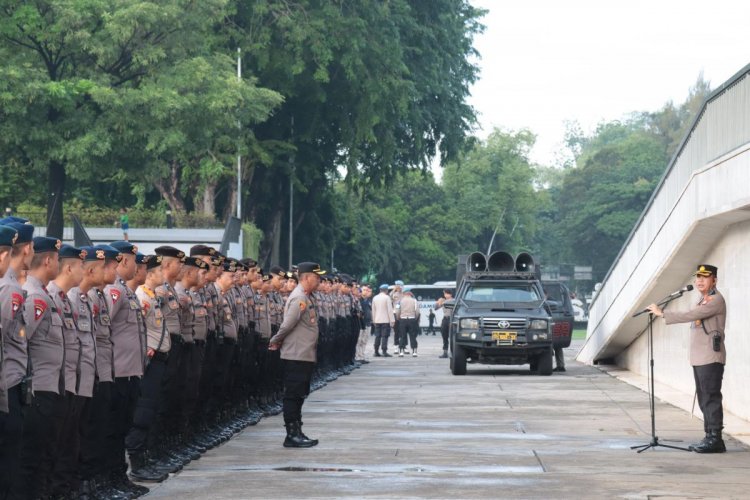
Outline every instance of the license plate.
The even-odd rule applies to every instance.
[[[492,339],[500,341],[512,341],[516,340],[517,336],[517,332],[499,331],[492,331]]]

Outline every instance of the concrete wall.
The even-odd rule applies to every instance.
[[[728,305],[726,331],[727,364],[725,370],[723,390],[725,409],[742,418],[750,420],[750,393],[747,389],[750,382],[750,296],[750,220],[730,225],[703,260],[719,267],[719,277],[718,288],[725,297]],[[693,373],[688,361],[689,345],[688,325],[684,324],[666,326],[663,320],[657,319],[654,325],[655,380],[690,394],[694,391]],[[648,368],[647,336],[644,331],[638,338],[615,358],[616,364],[646,377]],[[668,306],[678,310],[686,310],[700,298],[698,292],[692,292]],[[641,317],[641,325],[644,330],[647,324],[647,317]]]

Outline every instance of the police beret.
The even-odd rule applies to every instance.
[[[129,254],[136,255],[138,250],[136,246],[129,242],[120,240],[110,243],[110,246],[116,249],[123,254]]]
[[[718,269],[716,266],[705,264],[701,264],[697,266],[695,274],[697,276],[705,276],[703,277],[711,276],[718,277]]]
[[[6,224],[6,225],[16,230],[18,234],[15,244],[20,244],[25,243],[32,242],[33,238],[34,226],[30,224],[26,223],[14,222],[10,222]]]
[[[207,264],[202,260],[198,258],[194,257],[185,257],[184,260],[184,264],[188,266],[195,267],[200,269],[204,269],[207,268]]]
[[[215,249],[206,245],[194,245],[190,250],[190,256],[209,256],[213,257],[218,253]]]
[[[403,286],[404,284],[405,283],[401,280],[396,280],[394,283],[394,285]]]
[[[353,278],[350,275],[346,274],[340,274],[339,279],[340,277],[341,282],[346,285],[351,286],[353,282]]]
[[[387,290],[389,286],[388,284],[381,284],[379,287],[380,290],[384,290],[385,288]]]
[[[93,246],[98,251],[103,251],[105,260],[113,260],[119,262],[121,262],[123,258],[121,252],[117,249],[109,245],[103,244]],[[139,263],[138,260],[139,255],[143,256],[144,255],[136,252],[136,263]]]
[[[143,259],[147,256],[140,252],[137,252],[135,258],[136,264],[141,265],[145,265],[146,263]],[[122,258],[121,256],[120,254],[120,258]]]
[[[18,236],[18,232],[13,228],[9,226],[5,225],[0,225],[0,246],[10,246],[14,245]]]
[[[211,265],[218,267],[222,266],[224,259],[219,257],[215,257],[211,259]]]
[[[93,246],[84,246],[79,248],[84,252],[85,252],[84,261],[104,261],[105,257],[104,250],[98,249]]]
[[[284,269],[281,267],[277,265],[278,266],[272,266],[270,269],[269,273],[272,275],[278,276],[282,278],[286,278],[286,273]]]
[[[82,248],[78,248],[64,243],[58,251],[59,259],[75,259],[84,260],[86,256],[86,252]]]
[[[246,258],[239,261],[249,268],[257,267],[258,263],[254,259],[250,258]]]
[[[57,252],[61,249],[62,243],[60,239],[42,236],[38,236],[33,238],[33,247],[35,253]]]
[[[13,222],[24,224],[29,222],[29,219],[24,218],[15,216],[9,216],[2,219],[0,219],[0,225],[6,225]]]
[[[161,265],[163,260],[161,255],[147,255],[142,259],[146,265],[148,270],[155,268]]]
[[[312,262],[303,262],[298,264],[298,274],[310,273],[314,273],[320,275],[326,274],[326,271],[320,269],[320,265],[316,263]]]
[[[172,257],[177,258],[183,260],[185,256],[184,252],[176,248],[171,246],[166,245],[164,246],[160,246],[155,249],[155,254],[160,255],[164,257]]]
[[[230,272],[234,272],[236,271],[236,267],[235,263],[231,260],[227,260],[223,263],[223,267],[224,271]]]
[[[261,279],[262,279],[263,282],[267,282],[271,280],[273,278],[269,275],[267,274],[263,274]]]

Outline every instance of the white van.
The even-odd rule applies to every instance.
[[[443,297],[443,290],[450,289],[455,293],[455,282],[438,282],[440,284],[411,284],[403,286],[403,290],[412,292],[417,302],[420,313],[419,325],[423,333],[429,328],[429,313],[432,308],[435,315],[433,327],[436,334],[440,334],[440,327],[443,316],[443,308],[435,310],[436,301]]]

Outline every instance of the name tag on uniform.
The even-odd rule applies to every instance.
[[[75,328],[74,323],[74,321],[71,315],[67,314],[65,314],[64,319],[63,321],[66,328],[71,330]]]
[[[129,301],[130,309],[133,310],[139,310],[139,307],[137,301],[134,299],[130,299]]]
[[[316,324],[317,318],[314,308],[311,307],[309,310],[309,319],[311,324]]]

